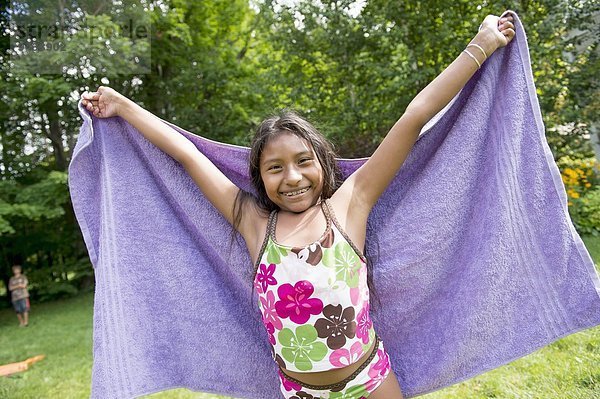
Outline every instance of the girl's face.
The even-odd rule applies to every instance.
[[[291,133],[281,133],[270,139],[266,144],[260,158],[260,171],[267,195],[280,209],[298,213],[304,211],[317,203],[323,189],[323,169],[310,143],[296,135]]]

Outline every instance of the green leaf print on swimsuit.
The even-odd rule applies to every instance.
[[[350,288],[354,288],[358,287],[359,281],[359,272],[362,266],[361,260],[348,242],[344,241],[339,241],[334,247],[324,249],[322,263],[327,267],[335,269],[335,281],[328,281],[331,286],[336,281],[344,281]]]
[[[327,346],[321,342],[317,342],[317,331],[313,325],[301,325],[293,332],[290,328],[285,328],[278,333],[278,341],[283,346],[281,352],[285,360],[294,364],[297,369],[303,371],[308,371],[312,369],[312,362],[318,362],[324,358],[328,351]]]
[[[280,264],[282,258],[288,255],[288,250],[280,246],[276,245],[270,240],[269,241],[265,251],[267,255],[267,263]]]
[[[331,392],[329,399],[354,399],[358,398],[367,397],[370,393],[365,389],[364,385],[360,385],[352,387],[343,390],[343,392]]]

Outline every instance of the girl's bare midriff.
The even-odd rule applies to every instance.
[[[304,383],[312,385],[326,385],[336,383],[348,377],[362,365],[368,358],[374,349],[375,343],[374,341],[369,349],[369,350],[364,353],[358,361],[348,366],[341,368],[318,372],[303,373],[290,371],[286,369],[281,369],[285,374]]]

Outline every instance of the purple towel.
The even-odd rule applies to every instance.
[[[383,340],[406,398],[437,390],[512,361],[569,334],[600,324],[600,281],[592,261],[568,216],[566,193],[545,137],[531,72],[526,37],[516,17],[517,36],[511,44],[493,54],[450,105],[424,131],[399,173],[370,214],[367,252],[375,254],[374,281],[382,304],[372,314],[377,332]],[[120,118],[93,119],[80,105],[83,123],[69,169],[69,182],[73,204],[95,272],[93,398],[129,398],[178,387],[245,398],[279,398],[278,378],[252,288],[252,265],[242,241],[229,247],[230,227],[201,193],[182,167]],[[240,187],[250,189],[247,166],[248,149],[207,140],[171,125],[191,141]],[[338,161],[346,177],[365,159]]]

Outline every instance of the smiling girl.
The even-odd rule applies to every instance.
[[[512,15],[501,18],[490,15],[485,18],[476,36],[447,68],[415,97],[370,158],[344,181],[340,182],[332,146],[311,124],[293,112],[284,112],[261,123],[252,142],[248,168],[256,191],[252,194],[243,191],[235,185],[188,140],[152,114],[111,88],[99,87],[96,93],[83,93],[82,102],[93,115],[101,118],[120,116],[183,166],[207,198],[244,238],[255,269],[254,282],[267,338],[272,346],[273,358],[279,367],[282,397],[289,399],[342,398],[400,399],[402,394],[387,353],[370,318],[370,275],[365,254],[366,225],[369,214],[407,157],[424,125],[460,91],[481,65],[496,49],[507,45],[515,35]]]

